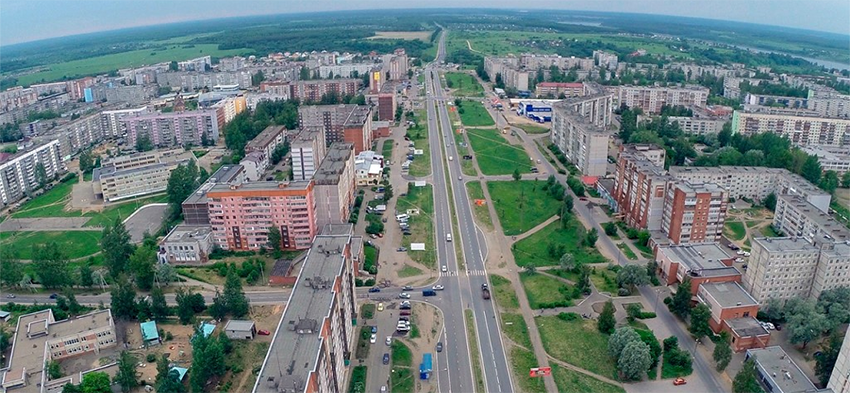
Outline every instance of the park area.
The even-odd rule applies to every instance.
[[[540,224],[559,212],[562,203],[551,196],[552,195],[543,189],[544,182],[528,180],[519,181],[495,181],[487,182],[487,186],[497,214],[506,236],[519,235]]]
[[[519,274],[529,302],[530,308],[535,309],[543,309],[563,307],[569,307],[573,305],[572,300],[575,295],[582,296],[574,292],[574,287],[566,284],[558,278],[537,272],[526,271]]]
[[[446,83],[447,87],[454,90],[452,95],[463,97],[484,97],[484,90],[480,83],[471,75],[463,72],[450,72],[445,74]]]
[[[608,356],[608,336],[598,331],[596,321],[583,319],[575,314],[563,313],[558,316],[543,316],[535,318],[541,337],[543,345],[551,356],[564,362],[572,364],[592,372],[615,380],[619,378],[615,363]]]
[[[557,266],[563,254],[568,253],[573,255],[577,264],[586,264],[603,263],[608,261],[595,248],[584,246],[583,241],[586,236],[586,230],[576,219],[571,218],[564,229],[560,221],[553,222],[532,235],[517,242],[512,249],[517,265],[521,267],[528,266],[540,267],[545,266]]]
[[[467,129],[468,137],[475,155],[478,164],[481,171],[484,175],[507,175],[512,174],[516,171],[523,173],[530,173],[530,159],[524,148],[520,145],[511,145],[496,129]]]
[[[397,204],[397,208],[400,213],[412,209],[417,209],[419,214],[411,215],[409,221],[411,236],[403,236],[402,246],[411,249],[410,243],[425,243],[425,251],[408,251],[408,253],[414,261],[429,267],[436,267],[436,253],[434,241],[434,228],[433,217],[434,207],[432,186],[428,184],[422,187],[416,187],[412,183],[408,183],[407,195],[398,197]],[[398,225],[395,221],[386,225]]]
[[[487,127],[496,125],[494,121],[490,115],[481,103],[477,101],[467,100],[456,101],[456,103],[460,103],[457,108],[459,115],[464,126],[469,127],[476,127],[483,126]]]

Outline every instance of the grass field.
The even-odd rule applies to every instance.
[[[772,225],[768,225],[759,229],[758,230],[763,236],[768,237],[780,237],[780,234],[776,232]]]
[[[559,221],[554,222],[530,236],[515,243],[513,253],[518,266],[557,266],[563,252],[572,254],[576,262],[581,264],[598,263],[608,262],[595,248],[589,248],[582,245],[581,240],[585,237],[586,229],[576,220],[571,218],[566,229],[562,229]],[[550,253],[550,246],[557,248],[564,247],[556,252]]]
[[[386,160],[392,160],[393,150],[394,144],[393,140],[389,139],[383,142],[381,152],[382,150],[382,154]]]
[[[397,273],[400,278],[404,278],[416,276],[421,275],[423,272],[419,269],[413,266],[411,266],[406,264],[402,267],[403,268],[397,272],[399,273]]]
[[[523,130],[527,133],[532,134],[544,134],[549,132],[550,128],[543,126],[534,124],[524,123],[515,123],[511,126],[517,127]]]
[[[542,190],[543,182],[528,180],[520,181],[495,181],[487,182],[487,187],[505,234],[509,236],[521,234],[541,223],[558,213],[561,203]]]
[[[407,134],[415,145],[415,149],[423,149],[423,154],[415,157],[409,168],[409,173],[411,176],[420,177],[431,175],[430,147],[428,137],[428,131],[426,121],[427,120],[425,110],[418,110],[413,118],[408,120],[414,121],[416,125],[408,129]]]
[[[590,278],[591,283],[596,287],[597,291],[602,292],[606,292],[613,296],[617,296],[618,290],[618,285],[616,279],[616,273],[613,272],[604,268],[594,268]]]
[[[514,347],[510,349],[510,360],[513,371],[521,392],[528,393],[546,393],[545,383],[543,378],[529,376],[529,369],[539,366],[535,355],[532,351],[518,347]]]
[[[478,173],[475,168],[473,159],[464,159],[463,157],[467,155],[473,155],[463,132],[457,132],[461,124],[459,116],[454,107],[449,107],[449,117],[453,125],[452,133],[454,137],[454,141],[458,156],[458,160],[460,160],[461,170],[464,175],[471,176],[478,176]]]
[[[571,298],[568,294],[572,293],[572,287],[555,278],[543,274],[522,272],[520,278],[528,298],[529,304],[532,309],[537,309],[561,307],[568,307],[572,305]]]
[[[382,32],[375,32],[375,35],[366,39],[390,39],[413,40],[428,41],[433,31],[386,31]]]
[[[492,126],[496,124],[490,115],[481,103],[477,101],[463,100],[460,107],[458,110],[462,123],[468,127],[485,126]]]
[[[738,241],[743,240],[746,236],[746,230],[744,226],[744,223],[736,221],[727,221],[724,226],[723,232],[726,236],[732,240]]]
[[[394,340],[392,344],[391,356],[392,362],[392,368],[395,372],[391,373],[390,380],[390,390],[396,392],[413,392],[414,387],[416,380],[416,376],[411,367],[413,363],[412,358],[412,354],[409,348],[404,343],[399,340]]]
[[[475,158],[483,175],[504,175],[513,174],[516,169],[521,173],[530,173],[530,159],[524,148],[520,145],[510,145],[501,135],[496,129],[467,129],[468,137],[473,149]]]
[[[510,281],[500,275],[491,274],[490,278],[492,294],[498,305],[507,311],[517,310],[519,307],[518,299]]]
[[[617,372],[615,364],[607,355],[608,337],[597,330],[596,321],[580,319],[567,322],[553,316],[535,317],[544,347],[550,355],[560,360],[577,366],[606,377],[617,380]]]
[[[18,258],[25,260],[32,260],[33,245],[43,245],[54,241],[64,253],[67,258],[72,259],[80,258],[94,254],[100,251],[100,247],[99,243],[102,235],[101,231],[42,231],[40,232],[4,232],[0,233],[0,248],[5,248],[7,247],[17,254]]]
[[[403,197],[399,196],[397,202],[397,208],[400,212],[409,209],[419,209],[420,213],[410,217],[409,221],[411,232],[411,236],[404,236],[401,245],[410,249],[410,243],[425,243],[426,247],[426,251],[407,251],[412,259],[426,266],[432,267],[436,267],[436,258],[433,217],[434,207],[432,186],[429,184],[422,187],[415,187],[410,182],[407,191],[407,195]],[[388,222],[387,225],[398,225],[394,222]]]
[[[503,332],[515,343],[528,349],[532,349],[532,344],[529,336],[528,327],[521,314],[513,313],[502,313],[501,316]]]
[[[481,205],[476,205],[475,200],[484,200],[485,198],[482,187],[480,182],[476,181],[466,183],[466,186],[468,195],[473,207],[473,211],[477,222],[490,230],[492,230],[494,226],[490,215],[488,205],[485,203]]]
[[[100,56],[50,65],[45,70],[18,77],[18,84],[25,85],[36,83],[55,81],[66,77],[70,78],[109,72],[121,68],[136,67],[171,61],[180,61],[208,55],[215,57],[224,57],[238,55],[250,52],[246,49],[219,50],[217,44],[197,44],[195,45],[169,45],[160,49],[147,49]]]
[[[484,90],[483,88],[476,78],[469,74],[461,72],[450,72],[445,74],[446,83],[449,88],[454,90],[452,95],[463,97],[484,97]]]
[[[604,382],[584,374],[553,364],[552,367],[552,374],[559,391],[561,392],[584,393],[625,393],[625,390],[621,387]]]

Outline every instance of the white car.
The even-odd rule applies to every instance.
[[[375,344],[377,340],[377,338],[376,334],[372,334],[370,337],[370,342],[371,344]]]
[[[739,249],[736,253],[738,254],[736,255],[744,255],[745,251]]]
[[[436,285],[431,288],[434,290],[444,290],[444,286],[442,285]]]
[[[387,346],[388,344],[388,346],[392,344],[392,338],[391,336],[387,336],[385,342]]]
[[[441,267],[441,271],[443,272],[447,272],[447,267],[448,266],[444,265]]]
[[[399,294],[399,298],[402,299],[410,299],[411,297],[411,295],[409,293],[403,292]]]

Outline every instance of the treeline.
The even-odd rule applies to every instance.
[[[808,89],[804,87],[798,87],[782,84],[761,83],[757,85],[752,84],[748,81],[744,80],[739,85],[742,95],[748,93],[764,95],[769,95],[795,97],[805,98],[808,97]]]
[[[244,155],[244,146],[258,135],[267,127],[271,125],[282,125],[289,129],[295,129],[298,125],[298,110],[299,102],[295,100],[287,100],[285,101],[264,101],[258,104],[253,112],[246,111],[238,115],[224,127],[225,144],[233,153],[232,162],[238,162]]]

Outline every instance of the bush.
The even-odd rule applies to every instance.
[[[366,280],[365,279],[364,286],[368,287],[371,287],[375,285],[376,281],[375,279],[371,278]]]
[[[678,349],[678,338],[675,336],[671,336],[666,339],[663,340],[663,348],[665,353],[674,349]]]
[[[363,280],[359,278],[355,278],[355,285],[356,287],[360,287],[364,286],[364,282]]]
[[[639,319],[651,319],[656,317],[657,316],[655,312],[641,312],[639,316],[636,317]]]
[[[157,358],[156,354],[152,353],[148,353],[146,356],[146,360],[149,364],[150,363],[156,362]]]
[[[563,321],[569,322],[570,321],[578,320],[580,318],[579,314],[572,312],[562,312],[557,315],[557,318]]]
[[[169,341],[173,340],[173,336],[171,332],[169,331],[167,331],[165,336],[165,340],[168,341]]]
[[[629,289],[625,288],[619,288],[618,291],[618,296],[629,296],[631,295],[631,291]]]

